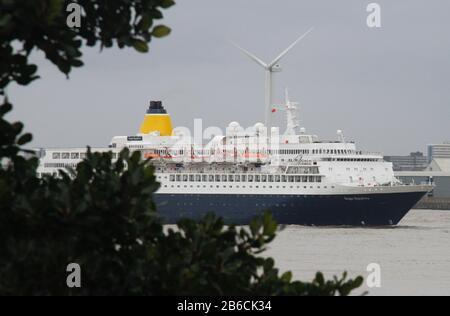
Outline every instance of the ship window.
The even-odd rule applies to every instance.
[[[248,182],[253,182],[253,175],[249,175],[248,178]]]
[[[247,181],[246,178],[247,178],[246,175],[242,175],[242,182],[246,182]]]
[[[289,176],[288,178],[288,182],[294,182],[294,178],[295,180],[294,176]]]
[[[266,175],[262,175],[261,178],[262,182],[267,182],[267,176]]]
[[[234,182],[234,176],[233,175],[229,175],[228,177],[228,181],[230,182]]]
[[[287,180],[287,178],[284,174],[282,177],[282,182],[286,182]]]
[[[181,175],[177,175],[176,178],[177,181],[181,181]]]
[[[235,181],[238,182],[240,182],[240,175],[236,175],[235,177]]]
[[[52,156],[53,159],[60,159],[61,155],[60,153],[53,153]]]
[[[183,175],[183,181],[186,182],[188,181],[188,175]]]
[[[72,153],[71,155],[71,159],[79,159],[79,153]]]
[[[207,182],[208,181],[207,176],[208,175],[202,175],[202,182]]]
[[[255,182],[260,182],[260,175],[256,175],[255,178]]]
[[[280,182],[280,178],[282,178],[278,175],[276,175],[275,178],[275,182]]]
[[[215,181],[218,182],[220,182],[220,175],[216,175],[215,177]]]
[[[70,153],[62,153],[61,158],[64,159],[69,159],[70,157]]]
[[[170,180],[171,182],[175,181],[175,175],[170,175]]]
[[[222,175],[222,182],[227,182],[227,175]]]
[[[295,182],[301,182],[301,177],[299,176],[295,176]]]
[[[209,181],[212,182],[214,182],[214,175],[210,175],[209,177]]]
[[[201,182],[201,175],[196,175],[196,180],[197,182]]]
[[[309,178],[309,182],[314,182],[315,181],[315,177],[310,176]]]
[[[189,181],[192,182],[194,181],[194,175],[189,175]]]
[[[268,181],[271,182],[275,181],[274,180],[274,176],[273,175],[269,175],[268,177]]]

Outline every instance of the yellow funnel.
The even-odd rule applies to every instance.
[[[161,101],[151,101],[150,106],[145,116],[140,128],[140,134],[147,134],[157,132],[159,132],[160,136],[171,136],[173,131],[171,117],[164,108]]]

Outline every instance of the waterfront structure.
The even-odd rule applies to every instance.
[[[394,171],[422,171],[426,169],[428,165],[428,158],[421,152],[414,152],[407,156],[385,156],[384,159],[389,162],[392,162]]]
[[[433,163],[431,162],[435,159],[450,159],[450,141],[440,144],[432,144],[428,145],[428,163]]]

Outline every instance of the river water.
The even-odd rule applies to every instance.
[[[368,288],[366,281],[363,287],[353,294],[360,294],[368,290],[368,295],[450,295],[450,211],[412,210],[397,228],[320,228],[297,226],[286,226],[277,236],[265,254],[274,258],[277,266],[282,271],[292,271],[296,280],[311,280],[317,271],[321,271],[328,277],[335,275],[341,275],[343,271],[347,271],[351,277],[361,275],[366,278],[369,274],[366,267],[371,263],[376,263],[380,265],[381,288]]]

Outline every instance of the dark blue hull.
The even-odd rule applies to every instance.
[[[397,225],[413,206],[424,196],[425,192],[413,192],[411,193],[375,194],[365,195],[245,195],[197,194],[155,194],[155,200],[159,214],[161,214],[167,224],[174,224],[181,218],[187,218],[198,219],[210,212],[224,218],[225,222],[240,225],[246,225],[257,215],[269,210],[279,224],[311,225],[320,226],[374,226]]]

